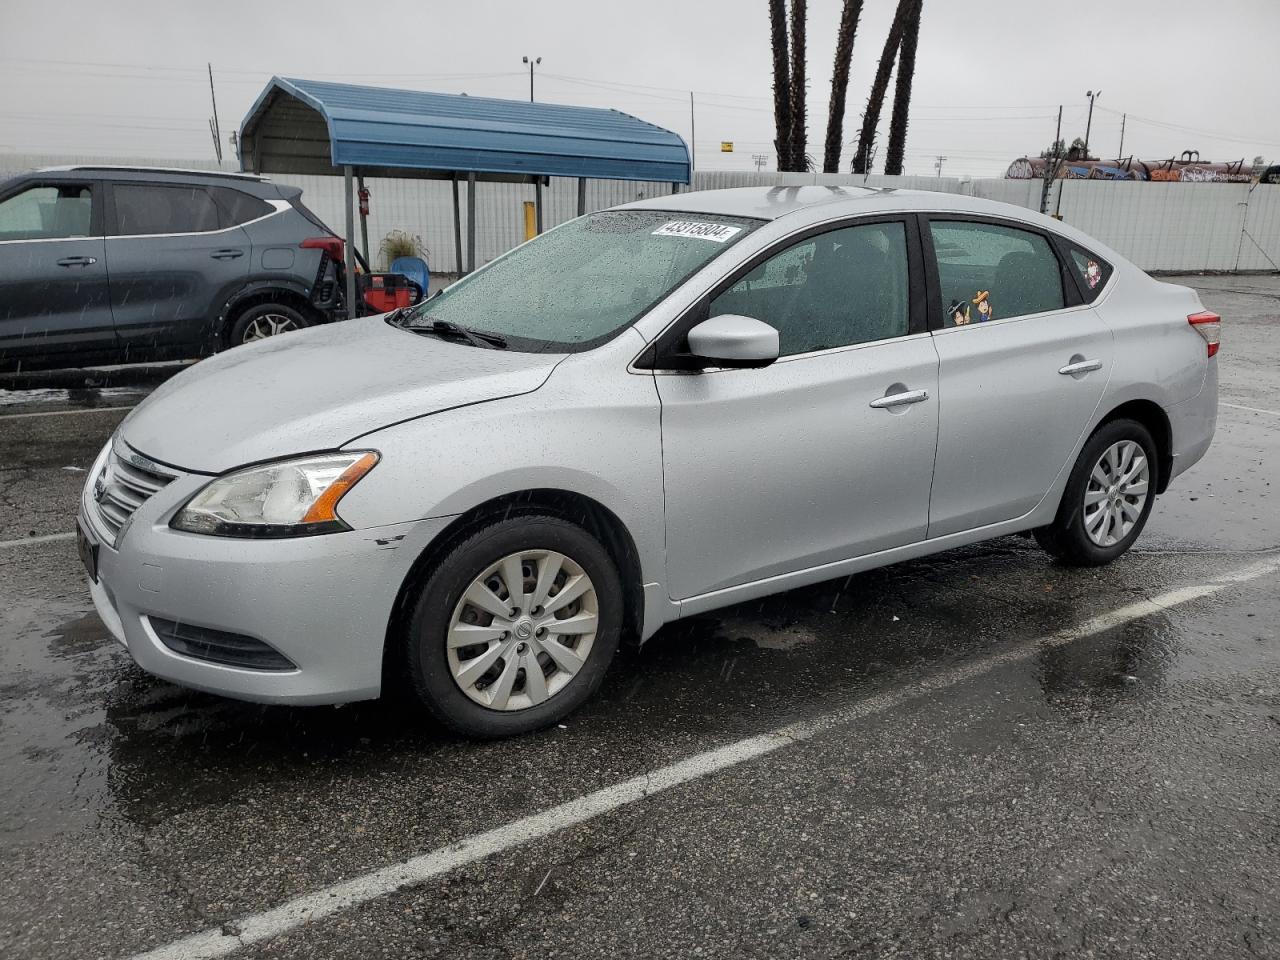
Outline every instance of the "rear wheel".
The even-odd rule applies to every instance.
[[[575,709],[597,689],[617,648],[622,622],[622,592],[616,568],[604,547],[583,529],[553,516],[529,515],[499,521],[472,534],[443,559],[422,587],[407,629],[405,666],[416,695],[435,717],[452,730],[473,737],[498,737],[528,732],[556,722]]]
[[[1127,551],[1142,531],[1154,503],[1157,480],[1157,451],[1150,431],[1134,420],[1122,419],[1103,424],[1086,443],[1069,478],[1057,515],[1052,523],[1033,532],[1044,549],[1057,558],[1072,565],[1095,566],[1109,563]]]
[[[231,328],[229,339],[231,347],[247,343],[310,326],[310,322],[298,309],[281,303],[269,302],[254,305],[243,311],[236,319]]]

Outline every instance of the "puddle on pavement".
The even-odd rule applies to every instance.
[[[11,844],[120,818],[146,827],[178,813],[269,791],[320,793],[369,777],[394,776],[443,751],[471,756],[483,748],[445,736],[414,708],[392,700],[341,707],[286,708],[249,704],[181,689],[139,671],[83,603],[41,601],[12,605],[0,615],[0,633],[10,638],[0,652],[0,766],[9,774],[0,785],[0,835]],[[856,699],[887,684],[907,683],[1020,637],[1036,637],[1131,601],[1146,586],[1172,579],[1153,558],[1121,563],[1105,574],[1055,567],[1016,543],[975,548],[800,590],[674,624],[638,653],[623,653],[598,697],[571,721],[586,749],[642,748],[637,739],[678,735],[683,743],[721,742]],[[1026,666],[1050,707],[1093,715],[1122,711],[1135,700],[1143,709],[1169,709],[1169,683],[1246,669],[1259,659],[1261,639],[1241,638],[1242,656],[1224,661],[1220,643],[1199,654],[1184,617],[1156,617],[1043,653]],[[1237,612],[1242,638],[1251,628],[1243,608]],[[1264,652],[1274,659],[1274,637]]]

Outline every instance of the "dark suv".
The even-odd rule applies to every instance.
[[[194,357],[265,336],[347,316],[343,300],[342,241],[300,202],[301,191],[255,176],[215,172],[97,166],[44,169],[0,183],[0,370]]]

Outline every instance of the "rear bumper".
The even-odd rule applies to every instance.
[[[1170,481],[1201,460],[1210,447],[1215,433],[1218,410],[1218,364],[1216,358],[1208,361],[1208,370],[1200,391],[1195,397],[1177,403],[1168,408],[1171,431],[1172,463]]]
[[[401,585],[427,544],[447,525],[448,519],[421,520],[337,534],[281,540],[248,541],[186,534],[168,528],[168,511],[155,501],[170,500],[168,489],[145,503],[121,536],[116,550],[105,544],[99,547],[99,578],[89,589],[103,623],[144,670],[178,684],[239,699],[276,703],[336,703],[377,697],[381,687],[383,650],[388,624]],[[285,655],[297,668],[285,671],[232,667],[177,653],[162,642],[148,620],[154,617],[259,639]],[[82,501],[81,523],[95,530]]]

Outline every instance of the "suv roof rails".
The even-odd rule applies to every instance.
[[[266,182],[269,178],[255,174],[231,171],[164,167],[154,167],[118,164],[78,164],[40,168],[39,173],[104,170],[126,172],[179,174],[189,176],[202,176],[216,178],[235,178]]]

